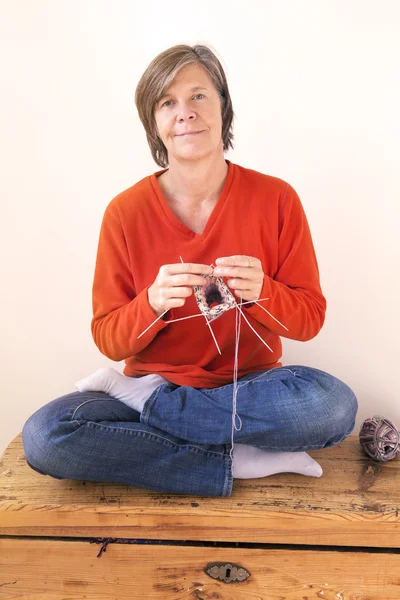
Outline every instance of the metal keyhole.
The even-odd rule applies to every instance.
[[[249,578],[251,574],[248,570],[244,568],[239,565],[232,563],[225,563],[218,562],[214,563],[209,563],[204,570],[207,574],[214,579],[217,579],[225,583],[240,582],[244,581]]]

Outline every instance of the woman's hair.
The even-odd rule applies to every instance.
[[[158,134],[154,115],[156,105],[179,71],[185,66],[193,64],[199,64],[205,69],[220,95],[221,102],[222,132],[223,146],[224,152],[233,147],[233,138],[232,127],[234,114],[225,73],[220,62],[213,52],[207,46],[201,45],[190,46],[186,45],[176,45],[164,51],[154,58],[143,74],[137,86],[135,94],[135,101],[140,119],[143,124],[152,155],[156,163],[163,168],[168,167],[168,154],[165,146]]]

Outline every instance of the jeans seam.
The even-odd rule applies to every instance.
[[[282,448],[282,445],[278,447],[274,447],[267,445],[269,446],[256,446],[268,452],[269,451],[292,452],[307,452],[310,450],[315,450],[324,449],[326,446],[316,445],[307,445],[307,449],[299,449],[295,447],[286,447]],[[354,426],[350,432],[343,435],[342,438],[337,441],[335,441],[333,445],[326,448],[329,448],[337,445],[350,435],[354,428]]]
[[[224,487],[223,490],[223,497],[230,496],[231,494],[233,484],[232,461],[232,460],[229,456],[225,455],[226,456],[226,460],[224,459],[225,481]]]
[[[247,384],[249,384],[262,378],[266,376],[270,373],[275,371],[276,373],[276,369],[271,369],[265,372],[264,372],[258,376],[251,379],[242,383],[243,384],[238,383],[239,387],[243,387]],[[281,369],[280,367],[280,372],[284,370],[290,372],[293,376],[296,373],[285,367],[282,367]]]
[[[89,403],[94,402],[98,402],[99,399],[97,398],[92,398],[83,402],[77,407],[74,410],[70,419],[72,421],[76,421],[78,420],[74,418],[76,413],[80,408]],[[109,397],[107,397],[107,400],[116,402],[121,403],[121,401],[115,398]]]
[[[275,372],[279,369],[281,373],[284,370],[289,372],[293,375],[296,375],[296,373],[286,367],[280,367],[267,370],[263,372],[259,375],[249,380],[242,382],[238,381],[238,388],[244,387],[246,385],[265,377],[270,374]],[[207,388],[207,394],[211,395],[220,391],[220,388]],[[226,385],[232,387],[234,383]],[[275,378],[270,380],[275,381]],[[201,387],[197,389],[202,389]]]
[[[146,401],[144,405],[141,413],[140,420],[143,424],[148,424],[148,421],[150,417],[150,411],[156,400],[158,396],[160,390],[163,384],[157,388],[150,396]]]
[[[83,423],[84,425],[101,427],[108,429],[121,431],[129,435],[144,434],[142,435],[148,436],[156,440],[160,443],[168,444],[176,448],[180,449],[183,445],[188,448],[198,450],[205,454],[208,454],[220,456],[225,456],[225,453],[215,452],[217,451],[205,450],[201,446],[197,446],[191,443],[177,444],[168,439],[160,435],[150,432],[143,430],[134,430],[106,425],[92,421],[87,421]],[[82,425],[81,423],[78,424]]]

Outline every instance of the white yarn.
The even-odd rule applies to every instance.
[[[237,413],[237,402],[238,384],[237,380],[238,370],[238,355],[240,336],[240,332],[241,318],[242,312],[237,307],[236,311],[235,332],[235,355],[234,359],[233,380],[233,399],[232,422],[231,441],[231,445],[230,456],[232,460],[232,467],[233,465],[233,458],[234,436],[234,430],[240,431],[242,427],[242,422],[239,415]],[[236,416],[240,422],[240,426],[236,427]],[[242,299],[241,297],[240,305],[242,305]]]

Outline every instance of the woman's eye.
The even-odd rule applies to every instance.
[[[161,107],[167,107],[167,108],[171,106],[173,102],[172,100],[167,100],[162,103]],[[198,93],[200,94],[197,94],[192,98],[197,99],[201,99],[205,98],[204,94]]]

